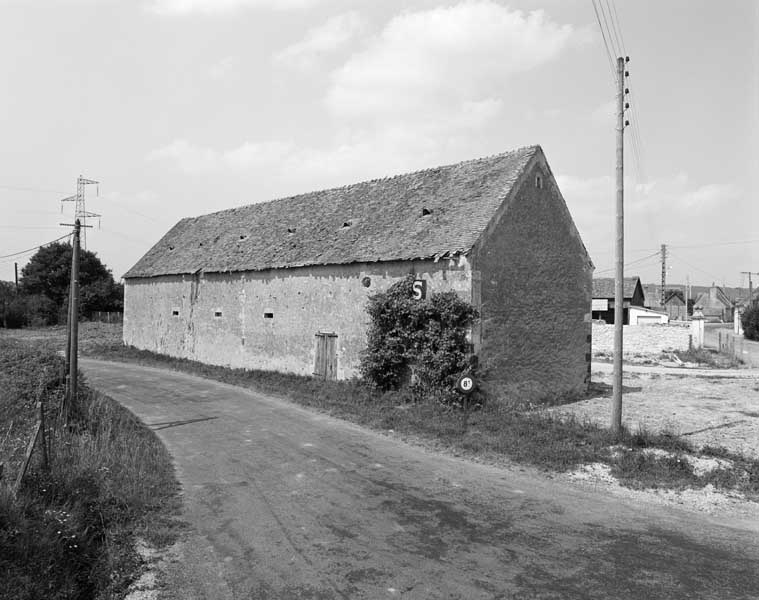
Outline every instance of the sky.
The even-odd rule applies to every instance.
[[[667,244],[667,282],[747,287],[746,271],[759,271],[759,210],[754,190],[759,189],[759,2],[747,0],[571,0],[0,0],[0,280],[14,280],[14,261],[23,269],[34,248],[69,233],[75,204],[59,200],[75,194],[78,175],[101,182],[86,187],[86,210],[103,216],[89,220],[85,243],[119,278],[180,218],[494,154],[540,143],[599,275],[614,276],[616,89],[609,56],[630,56],[625,138],[625,275],[640,275],[644,283],[661,282],[661,244]],[[603,38],[595,12],[618,27]]]

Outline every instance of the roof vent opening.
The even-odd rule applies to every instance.
[[[172,245],[169,245],[169,251],[172,251],[176,248]]]
[[[296,229],[292,227],[288,227],[287,232],[290,234],[294,234],[296,230]]]
[[[543,189],[543,179],[540,175],[536,175],[535,182],[535,187],[539,189]]]
[[[263,316],[266,319],[273,319],[274,316],[273,313],[269,312],[265,312]]]
[[[432,210],[425,207],[423,207],[422,210],[422,216],[427,216],[431,214],[432,212]]]
[[[247,239],[249,236],[246,234],[242,234],[239,236],[239,240],[241,241]]]
[[[353,223],[352,220],[348,220],[342,223],[342,229],[346,229],[351,227]]]

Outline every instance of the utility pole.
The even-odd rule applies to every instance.
[[[686,278],[685,302],[685,320],[688,321],[689,317],[688,307],[690,295],[690,284],[689,275],[687,275]]]
[[[666,298],[666,267],[667,249],[666,244],[661,244],[661,258],[662,262],[661,281],[661,304],[663,308],[665,306]]]
[[[99,182],[94,180],[86,179],[80,175],[77,180],[77,191],[76,195],[67,197],[61,200],[61,202],[75,202],[75,210],[74,219],[79,220],[85,229],[84,234],[84,248],[87,249],[86,238],[86,230],[87,226],[86,221],[88,217],[94,218],[103,216],[97,213],[87,212],[85,204],[85,186],[93,184],[97,186]],[[99,186],[97,190],[99,195]]]
[[[623,371],[622,367],[623,347],[624,292],[624,154],[623,148],[624,142],[624,128],[628,123],[624,118],[624,110],[630,106],[625,101],[625,96],[628,91],[625,87],[625,81],[628,74],[625,70],[625,64],[630,58],[617,57],[617,119],[616,152],[616,255],[614,321],[615,325],[614,346],[614,363],[611,430],[616,433],[621,430],[622,404],[622,389]]]
[[[64,422],[68,422],[71,407],[77,398],[78,386],[78,332],[79,304],[79,278],[81,229],[88,226],[82,225],[78,218],[73,225],[74,229],[72,244],[72,256],[67,333],[67,342],[65,352],[68,371],[66,378],[66,394],[61,410]],[[70,226],[72,224],[60,223],[64,226]]]
[[[78,390],[78,381],[77,377],[78,361],[78,314],[79,292],[79,264],[80,234],[81,224],[79,219],[76,219],[74,229],[72,259],[71,282],[70,330],[69,369],[69,396],[67,404],[67,409],[64,419],[67,424],[72,404],[76,401]]]
[[[18,263],[14,262],[15,282],[15,289],[17,295],[18,293]]]
[[[748,275],[749,289],[749,308],[755,304],[753,297],[753,293],[752,276],[754,274],[759,275],[759,272],[753,272],[745,271],[740,274]]]

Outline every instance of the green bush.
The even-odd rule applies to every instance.
[[[370,297],[367,309],[371,319],[366,350],[362,353],[361,372],[364,378],[383,390],[397,389],[409,384],[417,392],[427,397],[444,395],[452,389],[458,376],[473,369],[473,357],[467,335],[478,316],[475,309],[453,292],[436,293],[422,301],[414,298],[412,288],[415,276],[410,275],[389,288]]]
[[[759,306],[754,306],[745,310],[742,316],[741,321],[744,332],[744,337],[750,340],[759,341]]]

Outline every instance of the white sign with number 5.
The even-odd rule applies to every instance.
[[[415,280],[412,285],[412,290],[414,300],[424,300],[426,297],[426,280]]]

